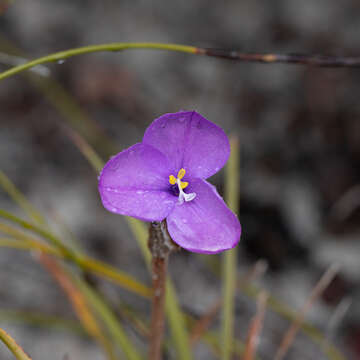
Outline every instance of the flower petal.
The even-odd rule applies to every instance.
[[[159,221],[164,219],[173,208],[178,198],[169,192],[169,177],[170,169],[169,164],[165,156],[156,149],[149,145],[141,144],[136,144],[131,147],[119,153],[108,161],[101,173],[99,181],[99,190],[104,207],[110,211],[116,213],[135,217],[147,221]]]
[[[201,179],[192,179],[189,191],[197,193],[195,199],[189,202],[177,203],[173,210],[167,218],[167,224],[169,233],[174,241],[182,247],[190,251],[194,252],[211,254],[220,252],[234,247],[239,242],[241,231],[241,227],[237,217],[226,205],[223,200],[217,192],[214,186]]]
[[[221,128],[207,120],[195,111],[188,111],[169,114],[166,114],[153,121],[144,134],[143,143],[153,146],[166,155],[173,168],[173,172],[176,173],[182,168],[186,169],[186,178],[207,178],[214,174],[222,168],[228,159],[230,152],[230,146],[226,135]]]

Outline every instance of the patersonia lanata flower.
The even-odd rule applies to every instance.
[[[190,251],[202,253],[217,253],[234,247],[239,241],[241,230],[240,224],[237,218],[226,205],[214,186],[204,180],[221,170],[230,155],[230,144],[223,130],[194,111],[164,114],[154,121],[146,130],[142,141],[119,153],[108,161],[101,173],[99,183],[99,190],[104,207],[114,213],[131,216],[146,221],[161,221],[166,219],[169,233],[176,244]]]

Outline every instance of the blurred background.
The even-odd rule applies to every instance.
[[[340,272],[308,314],[306,319],[320,329],[327,339],[334,342],[348,359],[360,359],[360,244],[359,240],[360,200],[360,74],[358,69],[329,69],[279,64],[249,64],[169,52],[132,50],[119,53],[100,53],[74,57],[63,62],[45,65],[46,77],[33,71],[0,81],[0,168],[49,219],[60,232],[66,227],[75,235],[88,253],[128,272],[149,285],[150,279],[138,248],[123,218],[103,210],[97,191],[97,176],[68,136],[68,127],[74,128],[105,158],[141,140],[144,131],[153,119],[165,113],[193,109],[240,139],[240,219],[243,229],[239,250],[238,274],[246,275],[260,258],[266,261],[268,269],[257,283],[293,309],[300,309],[323,272],[333,263],[340,264]],[[358,55],[360,28],[360,5],[358,1],[230,0],[222,2],[194,1],[104,1],[2,0],[0,4],[0,71],[16,64],[16,55],[29,59],[65,49],[98,43],[144,41],[185,44],[203,47],[234,49],[246,52],[313,53],[332,55]],[[27,324],[9,314],[8,310],[46,314],[67,319],[76,319],[66,297],[52,279],[28,252],[0,249],[0,322],[36,360],[55,359],[61,360],[104,359],[103,354],[93,342],[65,331]],[[203,257],[183,251],[172,256],[170,270],[178,292],[181,306],[196,317],[206,313],[221,296],[221,280],[213,271],[219,262],[220,256]],[[260,342],[259,355],[260,359],[271,359],[289,322],[268,309]],[[92,280],[116,308],[130,305],[147,319],[149,312],[149,302],[102,281]],[[255,308],[254,299],[239,292],[236,301],[235,335],[243,340]],[[286,359],[325,359],[320,346],[316,346],[305,336],[300,333]],[[4,192],[0,191],[1,208],[23,215]],[[214,355],[204,344],[195,347],[196,359],[213,359]],[[223,170],[211,180],[224,194]],[[0,359],[12,359],[5,347],[0,345]]]

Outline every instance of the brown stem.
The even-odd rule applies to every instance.
[[[152,303],[151,325],[150,340],[149,356],[149,360],[160,360],[162,357],[162,345],[164,332],[165,322],[164,310],[165,298],[165,289],[166,279],[167,265],[168,259],[166,255],[166,258],[159,258],[153,257],[152,261],[153,281],[153,287],[154,293]]]
[[[243,357],[243,360],[253,360],[255,357],[255,353],[259,337],[259,334],[263,325],[264,318],[265,314],[266,304],[268,296],[266,292],[262,290],[257,298],[257,310],[256,314],[251,321],[245,349]]]
[[[244,53],[239,51],[233,50],[202,48],[197,48],[196,54],[244,62],[276,63],[296,64],[323,67],[360,67],[360,57],[329,56],[316,54],[287,54],[265,53]]]
[[[167,230],[166,220],[159,222],[154,222],[150,224],[149,239],[149,248],[152,255],[152,274],[153,294],[151,320],[150,335],[149,360],[161,360],[162,356],[162,346],[164,334],[165,322],[164,308],[165,304],[166,281],[167,267],[169,254],[175,247]]]

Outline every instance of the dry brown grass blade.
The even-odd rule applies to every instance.
[[[55,259],[43,253],[39,253],[38,257],[39,261],[48,271],[54,278],[66,294],[77,316],[86,330],[103,348],[107,354],[108,359],[115,359],[111,344],[109,342],[104,336],[86,301],[83,295],[72,282],[65,270]]]
[[[320,279],[311,292],[303,307],[300,310],[292,323],[284,335],[280,345],[275,355],[275,360],[282,360],[286,354],[288,350],[292,344],[299,329],[304,320],[306,315],[312,306],[315,301],[327,287],[331,282],[337,274],[339,269],[338,265],[332,264],[327,270]]]
[[[214,319],[221,307],[222,303],[221,299],[219,299],[211,307],[195,324],[190,335],[190,345],[193,347],[206,332],[209,328]]]
[[[244,360],[254,360],[255,355],[260,333],[263,325],[265,314],[266,307],[266,303],[268,298],[268,294],[263,290],[258,296],[257,301],[257,311],[250,324],[249,331],[246,343],[244,354],[242,358]]]

